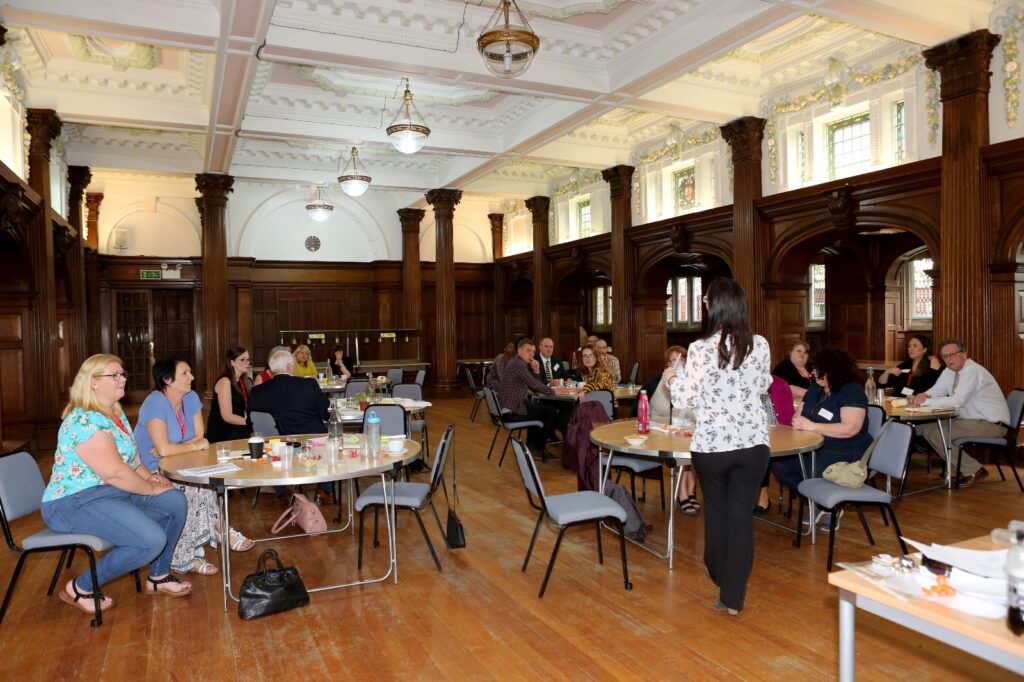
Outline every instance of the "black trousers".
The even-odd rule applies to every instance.
[[[720,589],[720,600],[729,608],[738,610],[743,608],[747,583],[753,564],[754,548],[753,507],[756,501],[761,481],[771,453],[766,444],[740,450],[712,453],[692,453],[692,461],[700,481],[704,497],[705,542],[704,561],[711,578]]]
[[[536,401],[527,400],[524,404],[526,414],[519,414],[511,413],[505,416],[504,421],[540,420],[544,424],[542,428],[532,427],[527,430],[527,444],[530,449],[538,453],[542,452],[548,439],[554,432],[554,428],[558,415],[557,410],[552,406]]]

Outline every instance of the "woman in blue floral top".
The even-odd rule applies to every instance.
[[[152,474],[141,464],[129,424],[118,402],[125,393],[126,374],[118,357],[102,354],[89,357],[79,369],[70,391],[70,400],[64,411],[50,481],[44,492],[41,514],[46,525],[55,532],[96,535],[114,545],[96,563],[97,585],[88,571],[69,581],[59,595],[61,600],[93,615],[97,603],[103,612],[113,606],[113,600],[100,594],[97,602],[92,594],[112,579],[149,564],[146,594],[176,597],[187,595],[192,586],[169,574],[171,557],[186,517],[185,496],[160,475]]]

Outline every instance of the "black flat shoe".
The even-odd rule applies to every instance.
[[[766,516],[771,508],[771,499],[766,506],[755,505],[753,512],[753,515],[757,517],[762,517]]]

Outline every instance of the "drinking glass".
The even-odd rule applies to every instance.
[[[314,453],[312,441],[304,441],[299,454],[299,461],[301,466],[306,469],[311,469],[317,467],[317,458]]]
[[[227,461],[230,457],[231,453],[231,449],[228,443],[221,443],[217,445],[217,457],[218,461]]]

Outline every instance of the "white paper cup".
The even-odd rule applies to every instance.
[[[397,454],[402,452],[405,448],[405,443],[403,439],[396,439],[388,441],[387,446],[387,450],[392,454]]]

